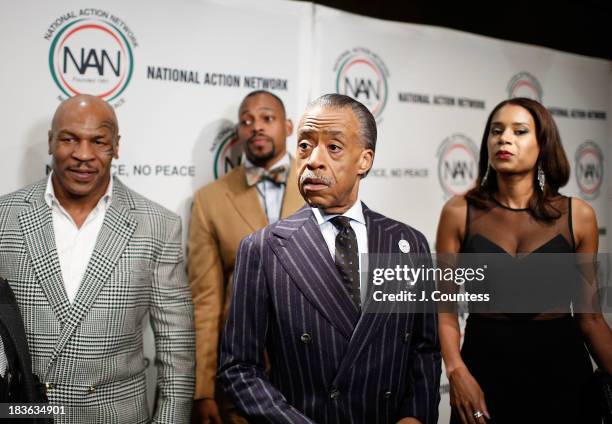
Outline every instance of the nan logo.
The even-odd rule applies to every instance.
[[[599,196],[604,176],[604,159],[602,150],[594,141],[588,140],[578,147],[575,156],[575,170],[576,180],[582,197],[587,200],[594,200]]]
[[[242,161],[243,146],[239,141],[235,131],[235,125],[229,121],[224,121],[217,132],[213,143],[210,149],[213,154],[213,175],[216,180],[228,173],[234,168],[240,165]]]
[[[63,94],[68,97],[83,93],[91,94],[110,102],[118,99],[130,82],[134,68],[133,48],[134,36],[121,19],[104,11],[96,10],[95,17],[91,17],[90,9],[85,9],[78,12],[72,12],[62,17],[65,25],[57,27],[50,27],[47,38],[51,40],[48,61],[52,79]]]
[[[465,135],[457,133],[450,136],[443,140],[439,147],[436,155],[438,159],[438,176],[441,187],[446,197],[463,194],[474,186],[477,176],[477,147],[473,141]]]
[[[507,90],[508,98],[525,97],[542,103],[543,92],[542,88],[537,78],[528,72],[520,72],[512,77],[507,86]]]
[[[349,51],[345,51],[336,61],[334,68],[336,75],[336,80],[335,89],[337,93],[343,94],[351,97],[359,101],[365,105],[379,122],[382,113],[386,105],[388,94],[388,88],[387,79],[389,75],[388,71],[384,63],[376,54],[365,48],[357,47]]]

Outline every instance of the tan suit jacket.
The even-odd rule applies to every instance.
[[[188,273],[193,295],[196,337],[196,382],[195,399],[214,398],[215,388],[215,378],[217,370],[219,336],[228,311],[236,253],[241,239],[253,232],[269,224],[259,199],[256,186],[249,187],[246,182],[245,166],[241,165],[220,179],[203,187],[194,195],[188,245]],[[282,205],[281,218],[287,217],[303,206],[304,202],[298,190],[295,161],[292,161]]]

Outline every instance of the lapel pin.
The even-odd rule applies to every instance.
[[[409,253],[410,251],[410,246],[408,241],[403,239],[398,242],[399,250],[404,253]]]

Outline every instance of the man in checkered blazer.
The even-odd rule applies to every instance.
[[[50,403],[65,406],[65,415],[55,415],[55,423],[188,423],[194,386],[194,345],[193,310],[190,291],[185,272],[181,244],[181,223],[179,217],[127,188],[117,179],[111,177],[111,161],[118,156],[119,137],[117,121],[113,110],[107,103],[93,96],[79,95],[63,102],[56,111],[49,134],[49,152],[52,156],[52,173],[48,178],[0,198],[0,274],[12,287],[21,311],[32,356],[33,370],[45,384]],[[143,352],[143,320],[148,313],[154,333],[158,374],[156,407],[152,418],[147,407],[145,373],[146,363]]]

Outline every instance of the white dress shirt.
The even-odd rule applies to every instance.
[[[367,279],[362,277],[363,273],[367,271],[367,264],[362,256],[368,253],[368,243],[367,230],[361,202],[359,198],[352,207],[341,215],[350,218],[350,225],[355,232],[358,246],[359,260],[360,284],[360,293],[362,304],[365,300]],[[335,261],[335,239],[339,231],[329,220],[340,214],[326,214],[318,208],[311,207],[333,260]]]
[[[105,193],[101,198],[95,208],[90,212],[80,229],[72,218],[59,202],[55,195],[51,178],[52,172],[48,179],[45,195],[45,200],[52,212],[53,228],[55,241],[64,285],[69,301],[73,304],[95,246],[106,212],[111,203],[112,185],[112,177]]]
[[[264,179],[256,184],[256,186],[259,196],[260,203],[268,219],[268,223],[271,224],[279,220],[286,186],[286,184],[277,184],[271,181]],[[289,154],[285,152],[285,155],[274,164],[270,169],[285,165],[289,171],[291,164],[291,160]],[[253,168],[257,167],[244,156],[243,161],[245,168]]]

